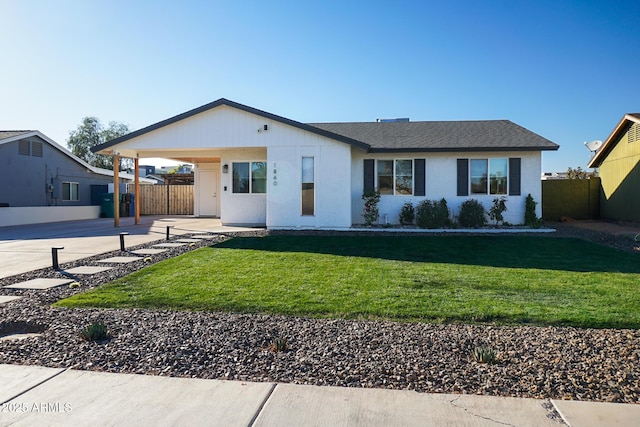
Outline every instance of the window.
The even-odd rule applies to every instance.
[[[257,194],[266,193],[267,171],[266,162],[232,162],[232,193],[244,194],[252,193]]]
[[[79,183],[73,182],[62,182],[62,201],[79,201]]]
[[[471,194],[507,194],[507,165],[508,163],[506,158],[498,159],[470,159],[470,190]]]
[[[314,157],[302,157],[302,178],[301,197],[302,201],[301,206],[301,214],[312,216],[315,212],[315,195],[314,172]]]
[[[413,159],[399,159],[397,160],[377,160],[377,167],[378,189],[381,195],[413,195]]]

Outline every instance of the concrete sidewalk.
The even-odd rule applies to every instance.
[[[129,425],[146,426],[202,425],[237,426],[493,426],[499,425],[544,427],[565,425],[553,408],[558,410],[570,426],[632,426],[640,423],[640,405],[632,405],[527,399],[469,395],[427,394],[408,391],[307,386],[301,385],[177,378],[58,369],[34,366],[0,365],[0,426],[35,426],[54,425],[77,426]]]
[[[222,226],[219,219],[209,218],[197,218],[186,216],[173,217],[169,216],[146,216],[141,218],[140,224],[134,225],[134,218],[129,217],[121,218],[120,227],[113,227],[113,219],[98,219],[6,227],[0,227],[0,278],[11,276],[51,266],[51,247],[56,246],[63,246],[64,250],[59,251],[59,264],[65,263],[111,251],[120,249],[119,232],[129,232],[125,239],[126,248],[166,238],[166,227],[171,225],[170,234],[176,236],[193,233],[206,232],[220,233],[251,230],[246,228]]]

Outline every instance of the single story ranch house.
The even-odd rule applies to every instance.
[[[195,164],[194,212],[196,216],[219,217],[224,225],[261,225],[273,229],[306,228],[347,228],[363,223],[363,191],[377,189],[382,193],[379,205],[381,222],[397,223],[401,206],[408,201],[416,204],[425,199],[439,200],[445,198],[454,216],[464,200],[475,198],[488,208],[495,197],[504,196],[507,201],[506,222],[523,224],[526,195],[531,194],[537,203],[539,217],[541,196],[541,151],[558,149],[558,145],[508,120],[456,121],[411,121],[403,119],[353,123],[302,123],[225,99],[213,102],[92,148],[97,153],[134,158],[162,157]]]

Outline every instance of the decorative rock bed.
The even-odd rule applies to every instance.
[[[467,393],[525,397],[640,403],[640,330],[579,329],[560,327],[501,327],[486,325],[441,325],[379,321],[328,320],[245,314],[163,311],[132,309],[57,309],[49,306],[57,300],[102,284],[164,259],[228,238],[217,235],[210,240],[168,250],[94,275],[78,277],[81,287],[64,286],[44,291],[0,289],[0,294],[25,297],[0,306],[0,325],[18,324],[41,325],[40,336],[19,340],[0,341],[0,363],[35,364],[44,366],[172,376],[257,381],[273,381],[305,384],[406,389],[424,392]],[[633,243],[599,233],[561,227],[556,235],[585,238],[633,251]],[[88,342],[78,336],[81,329],[95,321],[103,321],[114,338],[102,343]],[[40,277],[61,277],[60,273],[44,269],[0,280],[0,286]],[[484,364],[473,361],[473,349],[486,344],[496,352],[496,364]],[[64,269],[90,264],[97,260],[122,254],[113,252],[63,265]],[[270,344],[279,336],[287,339],[288,349],[282,352],[269,351]],[[267,231],[255,231],[249,235],[265,235]]]

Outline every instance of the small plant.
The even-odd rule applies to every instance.
[[[273,352],[283,352],[287,350],[288,348],[288,343],[286,338],[279,337],[274,339],[269,347],[269,349]]]
[[[88,341],[103,341],[112,338],[108,332],[107,327],[103,322],[94,322],[80,332],[80,337]]]
[[[502,197],[497,197],[493,199],[492,205],[488,212],[491,219],[495,221],[495,225],[498,226],[500,222],[504,222],[503,213],[507,210],[506,203],[506,199],[503,195]]]
[[[450,224],[449,211],[446,200],[444,198],[439,201],[431,200],[425,200],[419,204],[416,209],[416,224],[421,228],[427,228],[431,229],[447,227]]]
[[[368,191],[363,194],[362,198],[365,202],[363,217],[364,217],[365,225],[369,226],[378,221],[379,215],[379,210],[377,205],[380,200],[380,193],[377,189],[372,191]]]
[[[399,216],[399,221],[401,225],[409,225],[413,224],[415,217],[415,210],[413,204],[410,202],[406,202],[402,207]]]
[[[537,203],[529,193],[525,200],[525,215],[524,219],[525,225],[535,228],[540,228],[542,225],[542,221],[537,216],[535,211]]]
[[[475,362],[480,363],[492,364],[496,363],[496,353],[492,348],[487,345],[481,345],[474,347],[472,355]]]
[[[458,221],[461,227],[478,228],[487,225],[486,211],[480,202],[474,199],[469,199],[462,203],[458,217]]]

